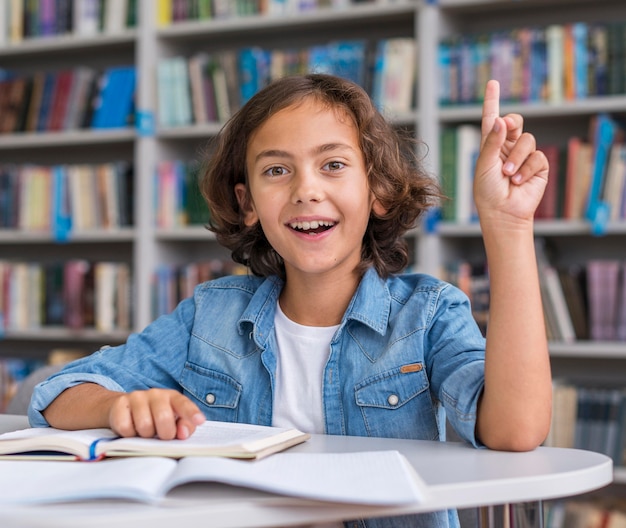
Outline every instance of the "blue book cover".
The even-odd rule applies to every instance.
[[[572,24],[572,33],[574,41],[574,80],[575,94],[576,98],[586,98],[589,94],[589,88],[588,73],[589,69],[588,44],[588,28],[586,23],[582,22]]]
[[[545,92],[547,84],[547,46],[545,32],[543,29],[536,28],[531,30],[530,63],[530,88],[529,101],[540,101],[545,98]]]
[[[610,208],[607,202],[602,200],[602,191],[610,152],[614,139],[617,126],[611,117],[606,114],[599,114],[596,119],[595,130],[593,141],[594,145],[594,153],[592,171],[586,210],[586,217],[592,224],[592,232],[595,234],[601,234],[605,232],[607,223],[610,215]]]
[[[239,52],[240,98],[241,96],[241,104],[244,104],[263,87],[268,84],[269,78],[270,52],[257,47],[250,47],[246,48],[242,48]]]
[[[67,241],[71,232],[72,226],[72,220],[69,200],[68,181],[67,172],[63,166],[57,165],[52,167],[52,196],[51,219],[51,233],[55,240],[60,242]]]
[[[333,74],[333,64],[329,48],[324,45],[319,45],[317,46],[313,46],[308,49],[308,59],[307,70],[313,73],[326,74]]]
[[[364,41],[341,41],[329,44],[329,51],[331,59],[333,74],[350,80],[363,87],[365,83],[367,65],[366,56],[366,46]]]
[[[99,95],[99,100],[96,106],[92,120],[91,126],[98,129],[119,128],[127,126],[130,115],[134,106],[134,98],[136,79],[136,75],[134,67],[121,66],[108,69],[105,74],[105,79]]]
[[[37,131],[42,132],[48,130],[48,120],[50,113],[52,110],[52,105],[54,97],[54,93],[59,75],[57,73],[49,72],[45,74],[45,78],[43,88],[41,101],[37,123]]]
[[[112,103],[112,95],[113,89],[112,84],[115,80],[112,69],[108,69],[103,74],[100,81],[98,89],[98,93],[94,101],[93,113],[91,119],[91,128],[97,129],[108,128],[107,120],[108,108],[110,108]]]

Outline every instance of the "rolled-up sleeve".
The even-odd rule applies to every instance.
[[[446,410],[446,415],[450,423],[460,437],[476,447],[484,447],[475,434],[478,404],[484,385],[484,376],[485,340],[472,315],[469,301],[465,294],[455,287],[450,285],[441,290],[433,312],[427,335],[429,355],[429,365],[434,391]]]
[[[80,373],[73,373],[69,374],[58,374],[39,384],[35,387],[28,411],[28,419],[32,427],[47,427],[49,425],[42,413],[48,406],[60,393],[69,388],[84,383],[94,383],[102,386],[112,391],[124,392],[124,388],[110,378],[98,374]]]
[[[185,362],[187,358],[190,335],[195,313],[195,301],[193,297],[181,302],[172,313],[159,318],[148,326],[140,333],[131,335],[125,344],[114,347],[105,347],[90,355],[68,364],[59,372],[36,386],[32,396],[28,412],[29,423],[34,427],[44,427],[49,425],[42,413],[58,395],[68,388],[84,383],[95,383],[113,391],[126,392],[158,387],[181,390],[178,381]]]

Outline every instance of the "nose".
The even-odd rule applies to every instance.
[[[292,181],[292,199],[294,204],[299,204],[311,202],[318,202],[322,201],[324,195],[322,178],[315,170],[308,168],[304,168],[297,171]]]

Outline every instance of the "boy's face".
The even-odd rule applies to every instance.
[[[248,144],[246,162],[248,172],[250,201],[246,202],[246,188],[242,183],[237,186],[237,194],[246,214],[245,223],[250,226],[259,221],[268,240],[284,260],[288,277],[298,274],[352,273],[360,261],[362,240],[374,201],[368,186],[363,156],[359,144],[357,129],[349,117],[308,97],[300,104],[279,111],[254,132]]]

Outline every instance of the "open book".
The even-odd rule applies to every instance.
[[[118,437],[111,429],[93,429],[70,431],[51,428],[29,428],[0,435],[0,457],[67,460],[96,460],[108,457],[155,456],[178,458],[193,456],[212,456],[247,459],[261,458],[267,455],[278,452],[307,440],[311,436],[294,429],[289,429],[257,425],[209,421],[205,421],[187,440],[171,440],[149,439],[136,437],[126,438]]]
[[[0,505],[30,504],[99,499],[124,499],[159,504],[173,488],[186,483],[214,482],[250,488],[281,495],[317,501],[385,506],[421,503],[427,497],[425,485],[405,458],[397,450],[347,453],[279,453],[261,460],[241,460],[218,457],[194,457],[177,460],[159,457],[137,457],[109,459],[96,463],[75,464],[55,461],[0,460]],[[185,500],[184,492],[167,497],[168,501]]]

